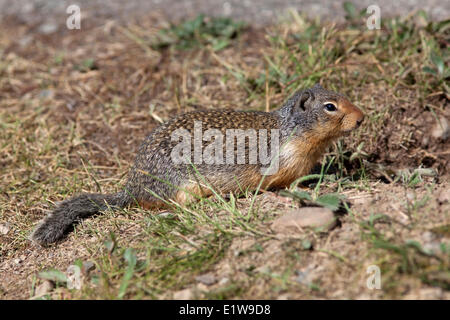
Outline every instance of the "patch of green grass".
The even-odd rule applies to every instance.
[[[372,248],[371,251],[378,257],[385,285],[386,292],[395,296],[401,291],[408,279],[419,279],[424,283],[440,287],[446,290],[449,290],[450,279],[448,271],[450,268],[450,255],[444,250],[438,253],[431,252],[424,249],[421,243],[415,240],[403,240],[397,236],[391,237],[387,237],[383,231],[375,226],[380,223],[390,225],[393,230],[394,221],[384,214],[378,214],[376,215],[371,215],[370,219],[359,223],[361,230],[363,239],[371,243]]]
[[[215,52],[225,48],[230,44],[232,39],[238,36],[245,26],[243,22],[238,22],[234,21],[230,18],[217,17],[205,17],[202,13],[194,19],[183,22],[177,25],[173,25],[169,28],[160,30],[160,31],[156,37],[157,39],[153,44],[153,48],[161,48],[169,46],[173,46],[177,49],[190,49],[202,46],[210,45]]]

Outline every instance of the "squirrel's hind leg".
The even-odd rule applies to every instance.
[[[191,181],[181,187],[176,194],[175,199],[174,199],[178,204],[183,205],[199,200],[200,198],[204,198],[212,195],[212,191],[206,186],[200,185],[196,182]]]

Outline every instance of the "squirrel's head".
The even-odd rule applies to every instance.
[[[346,98],[342,95],[325,89],[319,84],[317,84],[310,89],[298,92],[284,105],[285,111],[288,111],[288,117],[297,124],[301,131],[313,131],[318,137],[329,138],[333,138],[338,137],[358,127],[362,123],[364,116],[360,109],[355,106]]]

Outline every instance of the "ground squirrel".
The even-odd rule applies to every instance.
[[[211,188],[223,194],[258,188],[266,189],[283,187],[309,172],[331,141],[356,128],[360,125],[364,117],[362,112],[342,95],[325,89],[318,84],[311,88],[297,92],[279,109],[272,112],[250,112],[226,110],[195,111],[178,116],[157,128],[146,137],[140,148],[124,189],[114,194],[81,194],[59,204],[51,214],[42,221],[30,238],[41,245],[50,244],[60,239],[73,223],[111,207],[122,208],[131,204],[138,204],[145,208],[158,207],[169,201],[185,203],[194,199],[211,195]],[[259,153],[264,149],[271,149],[271,155]],[[264,155],[270,159],[263,163]],[[224,144],[221,135],[227,138]]]

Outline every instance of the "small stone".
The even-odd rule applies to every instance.
[[[263,274],[269,274],[271,270],[270,269],[268,266],[263,265],[253,270],[255,271],[255,272]]]
[[[450,136],[450,128],[447,120],[443,117],[441,117],[438,122],[438,123],[435,124],[432,129],[432,136],[435,138],[437,138],[445,140]]]
[[[439,203],[441,203],[441,204],[446,202],[450,202],[450,189],[445,189],[441,191],[438,198]]]
[[[174,300],[189,300],[193,298],[193,294],[191,289],[185,289],[175,292],[173,296]]]
[[[158,216],[164,218],[169,218],[173,216],[173,214],[169,211],[164,211],[160,213],[159,212]]]
[[[44,296],[44,295],[49,293],[53,290],[54,286],[53,282],[46,280],[36,288],[35,293],[35,297],[39,297]]]
[[[406,198],[411,201],[414,201],[415,199],[415,194],[412,192],[408,191],[406,194]]]
[[[39,95],[39,98],[52,98],[54,94],[53,90],[47,89],[43,90],[41,90],[38,95]]]
[[[55,32],[58,30],[58,26],[56,23],[48,22],[50,23],[45,23],[41,25],[38,29],[39,32],[47,35]]]
[[[420,13],[419,15],[415,15],[414,20],[415,25],[420,28],[424,28],[427,27],[428,23],[427,19],[422,15]]]
[[[217,281],[216,277],[212,274],[210,273],[206,273],[208,274],[205,274],[198,276],[194,279],[197,279],[195,280],[206,285],[211,285],[217,282]]]
[[[17,42],[18,42],[20,46],[25,47],[29,45],[33,40],[33,36],[31,35],[27,35],[25,36],[24,36],[17,40]]]
[[[435,254],[439,253],[441,250],[440,242],[437,238],[435,234],[429,231],[425,231],[422,235],[422,247],[425,251],[430,253]]]
[[[207,292],[208,290],[208,286],[202,283],[199,283],[198,285],[197,283],[196,290],[202,292],[200,291]]]
[[[6,235],[10,231],[11,227],[9,223],[5,223],[7,224],[0,224],[0,234]]]
[[[229,281],[230,280],[226,277],[225,277],[221,279],[218,284],[220,285],[224,285],[228,283]]]
[[[83,261],[83,267],[84,271],[86,274],[95,269],[95,264],[93,262],[89,261],[85,261],[84,263]]]
[[[321,231],[328,231],[332,229],[336,224],[336,219],[333,213],[330,209],[318,207],[303,207],[305,208],[296,209],[291,211],[275,220],[274,221],[271,226],[273,230],[279,233],[283,233],[289,231],[293,231],[298,232],[302,228],[308,227],[313,228],[318,228],[323,230]]]
[[[309,285],[310,283],[309,276],[308,278],[309,274],[308,272],[304,272],[298,271],[296,281],[301,284],[305,285]]]
[[[419,290],[419,299],[431,300],[436,299],[441,299],[443,293],[441,288],[423,288]]]

